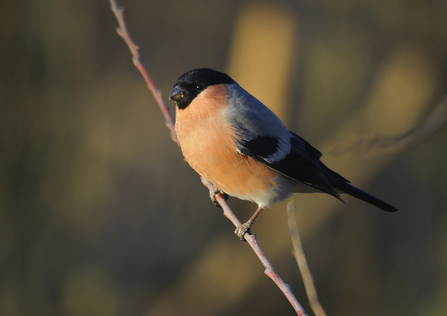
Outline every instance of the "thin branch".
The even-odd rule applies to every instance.
[[[266,276],[270,277],[273,281],[283,293],[299,316],[305,316],[307,315],[302,307],[292,292],[290,286],[282,280],[282,279],[277,273],[272,265],[269,261],[265,254],[261,249],[257,241],[256,236],[251,234],[247,233],[244,236],[244,238],[251,247],[265,268],[264,273]],[[228,218],[233,224],[236,227],[240,226],[242,222],[240,222],[226,202],[224,198],[221,194],[216,194],[216,200],[223,209],[224,216]],[[202,182],[209,190],[213,190],[214,187],[212,183],[205,178],[201,177]]]
[[[438,102],[434,108],[419,124],[405,132],[397,136],[387,137],[380,135],[374,135],[365,137],[361,137],[351,142],[338,144],[331,150],[329,152],[330,154],[339,155],[354,151],[364,153],[369,152],[372,150],[386,150],[398,153],[407,151],[423,143],[433,135],[444,125],[447,120],[447,98],[445,95],[442,100]]]
[[[119,24],[119,28],[117,28],[117,32],[124,40],[128,46],[132,54],[134,64],[141,73],[160,108],[166,120],[166,124],[171,133],[171,138],[178,144],[173,121],[168,108],[163,101],[160,90],[155,85],[148,73],[142,61],[137,47],[132,40],[127,30],[123,15],[123,9],[118,6],[115,0],[110,0],[112,10]],[[296,312],[300,316],[307,316],[307,315],[293,294],[289,285],[284,282],[274,269],[257,242],[256,237],[251,234],[247,233],[243,236],[247,242],[252,248],[265,268],[264,274],[271,278],[286,297]],[[241,223],[227,204],[224,198],[221,194],[216,194],[216,200],[222,208],[226,217],[237,227],[242,224]],[[215,187],[210,182],[201,176],[201,182],[211,190]]]
[[[139,53],[139,48],[133,41],[128,33],[123,14],[124,9],[118,6],[115,0],[110,0],[112,12],[113,12],[118,22],[119,26],[117,30],[118,35],[123,38],[131,52],[133,57],[133,62],[135,66],[141,73],[149,89],[152,93],[158,105],[164,116],[166,121],[166,125],[170,131],[171,137],[174,142],[178,144],[178,141],[176,136],[174,122],[171,116],[169,109],[164,102],[162,96],[161,92],[156,86],[146,69]]]
[[[445,123],[447,119],[447,96],[444,97],[435,107],[424,119],[421,123],[416,126],[400,136],[394,138],[388,139],[390,140],[381,147],[393,146],[397,146],[399,152],[406,151],[415,147],[419,145],[424,142],[438,131]]]
[[[316,316],[327,316],[318,298],[312,275],[308,266],[306,258],[304,252],[296,223],[294,203],[291,200],[287,205],[288,218],[289,226],[290,231],[294,250],[293,253],[297,262],[303,281],[309,302],[311,308]]]

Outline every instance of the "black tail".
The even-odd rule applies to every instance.
[[[368,193],[357,188],[343,181],[336,181],[338,182],[334,187],[340,191],[352,196],[377,207],[384,211],[389,212],[393,212],[398,211],[398,209],[387,203],[373,196]]]

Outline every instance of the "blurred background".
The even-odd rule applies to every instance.
[[[179,148],[172,142],[162,116],[138,71],[133,67],[129,50],[115,32],[117,24],[108,1],[39,0],[7,1],[0,1],[0,316],[31,315],[294,315],[293,310],[272,281],[263,275],[263,268],[250,248],[233,235],[234,227],[212,203],[194,171],[184,162]],[[295,195],[297,221],[321,301],[328,315],[447,315],[447,293],[447,127],[443,126],[433,135],[413,148],[357,146],[359,140],[376,136],[395,137],[420,124],[447,92],[447,2],[443,0],[308,1],[164,0],[121,0],[130,33],[141,49],[142,59],[166,99],[177,77],[194,67],[209,67],[226,72],[278,114],[289,128],[305,138],[324,153],[322,161],[357,185],[401,209],[391,215],[347,196],[345,205],[328,195]],[[262,213],[252,229],[264,251],[310,315],[312,315],[292,252],[284,203]],[[231,198],[228,203],[244,222],[257,206]]]

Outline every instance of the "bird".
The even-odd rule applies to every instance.
[[[176,103],[175,131],[184,158],[195,171],[209,181],[217,188],[216,192],[256,203],[258,207],[248,221],[236,228],[235,233],[242,240],[262,210],[286,199],[293,193],[307,193],[320,192],[328,194],[343,202],[340,194],[345,193],[388,212],[396,212],[397,208],[350,184],[348,180],[330,169],[320,161],[322,154],[307,141],[289,130],[270,109],[244,89],[227,74],[208,68],[195,68],[181,75],[175,83],[168,98]]]

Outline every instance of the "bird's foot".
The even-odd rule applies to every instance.
[[[259,206],[258,208],[249,220],[243,224],[237,227],[234,233],[241,239],[239,240],[244,240],[246,241],[244,237],[245,233],[251,234],[250,228],[253,224],[258,215],[259,215],[264,208],[265,207]]]
[[[247,234],[245,233],[251,234],[250,228],[252,224],[252,222],[250,221],[245,222],[247,223],[242,224],[235,229],[234,233],[238,236],[241,241],[245,241],[244,235]]]
[[[210,198],[214,205],[220,207],[219,203],[217,201],[216,196],[217,194],[221,194],[224,199],[227,200],[228,200],[229,196],[225,193],[219,189],[213,184],[208,180],[202,176],[200,176],[200,178],[202,182],[209,190],[209,194]]]
[[[221,207],[218,202],[216,198],[217,193],[218,194],[222,195],[222,197],[226,200],[228,200],[229,196],[227,194],[213,186],[213,188],[209,190],[209,194],[210,198],[214,205]]]

